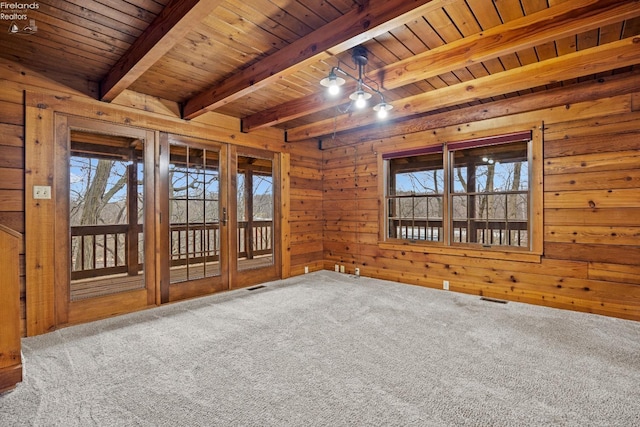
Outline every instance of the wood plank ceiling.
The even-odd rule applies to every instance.
[[[640,90],[640,0],[253,0],[249,2],[240,0],[46,0],[37,2],[38,8],[20,11],[38,26],[33,34],[21,30],[27,21],[18,21],[20,32],[0,31],[0,56],[109,103],[127,90],[181,104],[183,118],[191,119],[213,111],[242,119],[244,132],[271,125],[287,130],[288,141],[319,138],[324,135],[380,126],[371,111],[343,113],[349,101],[346,94],[336,100],[329,99],[319,82],[333,66],[352,67],[351,49],[362,44],[368,52],[366,76],[378,83],[386,100],[394,106],[384,126],[480,104],[491,105],[500,101],[610,78],[624,79],[627,90]]]

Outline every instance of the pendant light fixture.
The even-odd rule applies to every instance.
[[[352,50],[352,58],[355,65],[354,69],[358,74],[357,78],[340,67],[340,61],[338,66],[331,68],[328,76],[320,81],[321,86],[327,87],[329,95],[333,97],[337,96],[340,92],[342,87],[347,81],[338,75],[339,73],[356,81],[356,88],[354,92],[349,95],[353,106],[358,109],[362,109],[366,107],[370,98],[372,98],[372,93],[376,95],[380,98],[380,102],[373,107],[380,119],[385,119],[393,106],[385,101],[383,94],[377,89],[366,82],[368,81],[380,88],[378,83],[365,77],[364,68],[368,62],[367,50],[362,46],[358,46]]]

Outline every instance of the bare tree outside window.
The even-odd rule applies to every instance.
[[[71,156],[70,161],[70,227],[122,225],[129,222],[127,207],[128,183],[127,169],[130,163],[119,159],[98,158],[87,156]],[[72,238],[71,258],[72,262],[72,272],[90,269],[115,267],[126,265],[125,250],[126,231],[117,231],[112,232],[104,231],[95,234],[87,232]],[[137,217],[142,217],[140,212]]]
[[[217,151],[171,144],[170,151],[169,174],[169,231],[171,268],[170,273],[170,282],[174,283],[214,276],[221,273],[218,265],[220,258],[219,189],[219,155]]]
[[[455,151],[451,156],[454,169],[451,202],[451,206],[453,218],[452,241],[463,243],[478,243],[486,245],[529,246],[527,221],[528,215],[528,164],[527,141],[506,144]]]
[[[390,237],[416,240],[439,241],[443,239],[443,224],[444,170],[442,166],[442,153],[415,156],[410,158],[392,159],[389,163],[389,168],[393,183],[389,189],[389,208],[390,214],[388,230]]]
[[[451,243],[468,243],[486,246],[505,246],[528,247],[530,242],[529,229],[529,152],[527,140],[516,141],[476,146],[465,142],[450,150],[446,144],[443,152],[396,157],[387,160],[387,238],[443,242],[445,227]],[[445,182],[444,157],[450,158],[449,183]],[[445,196],[448,201],[448,212],[444,212]]]

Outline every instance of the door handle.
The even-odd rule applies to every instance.
[[[226,207],[223,207],[222,210],[222,225],[225,226],[227,225],[227,211]]]

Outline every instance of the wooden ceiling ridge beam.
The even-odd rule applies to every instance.
[[[183,39],[186,34],[205,17],[211,13],[223,0],[171,0],[149,26],[135,41],[101,81],[100,86],[100,100],[110,102],[126,89],[151,67],[164,55]]]
[[[635,93],[640,89],[640,68],[626,73],[609,76],[572,85],[555,88],[548,91],[535,92],[518,97],[503,99],[483,104],[466,107],[453,111],[449,111],[412,118],[394,124],[393,128],[385,127],[375,127],[364,130],[343,133],[339,138],[323,140],[321,144],[321,149],[328,149],[404,135],[472,122],[497,118],[512,115],[561,106],[569,109],[573,104]]]
[[[312,63],[325,59],[371,39],[430,11],[453,2],[454,0],[371,0],[323,26],[222,82],[194,96],[185,103],[183,111],[183,118],[192,119],[236,100],[301,69]]]
[[[479,78],[471,82],[465,82],[401,99],[393,102],[397,108],[393,110],[393,119],[399,119],[465,103],[472,102],[555,83],[628,66],[640,64],[640,37],[636,36],[579,51]],[[339,132],[368,126],[378,122],[375,116],[367,113],[357,115],[343,115],[287,130],[287,141],[299,141],[322,136],[332,132]]]
[[[575,0],[571,2],[566,2],[541,11],[425,52],[367,73],[368,77],[380,82],[384,90],[389,90],[430,78],[455,70],[552,41],[640,15],[638,0]],[[345,100],[330,99],[320,94],[312,94],[254,114],[243,119],[243,131],[247,132],[282,123],[339,105]]]

